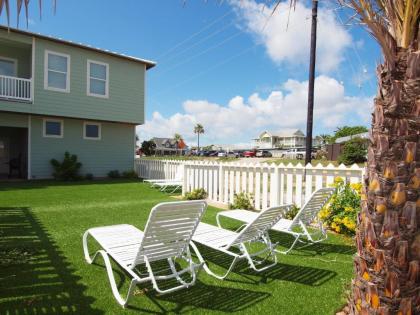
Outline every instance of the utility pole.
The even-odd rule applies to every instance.
[[[318,4],[318,0],[312,0],[312,14],[311,35],[310,58],[309,73],[308,96],[307,124],[306,133],[306,144],[305,165],[311,162],[312,144],[313,115],[314,99],[315,68],[316,56],[316,48],[317,26],[317,18]]]

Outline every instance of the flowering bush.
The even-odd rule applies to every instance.
[[[319,216],[326,226],[338,233],[353,235],[355,234],[357,215],[360,210],[360,196],[362,187],[362,183],[348,184],[344,183],[343,179],[338,176],[335,180],[334,185],[337,189],[326,206],[320,211]]]

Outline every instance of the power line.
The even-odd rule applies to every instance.
[[[231,12],[233,11],[228,11],[223,15],[212,22],[208,24],[203,28],[195,33],[191,35],[187,38],[183,40],[169,49],[164,53],[157,57],[158,60],[167,55],[171,52],[178,48],[180,46],[197,36],[205,31],[218,22],[223,19],[227,16],[233,13]]]
[[[166,58],[162,61],[164,62],[168,62],[167,61],[172,59],[177,56],[181,55],[186,52],[190,50],[194,47],[207,40],[222,32],[233,24],[235,22],[230,22],[232,23],[227,24],[223,27],[210,34],[203,38],[195,42],[191,45],[189,46],[185,49],[177,52],[168,58]]]

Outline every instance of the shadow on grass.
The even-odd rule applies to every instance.
[[[168,294],[162,295],[156,292],[150,282],[143,283],[138,285],[134,295],[126,307],[142,313],[159,314],[191,312],[198,311],[204,309],[222,312],[235,312],[244,310],[270,297],[270,293],[234,288],[224,287],[222,281],[218,282],[217,286],[206,284],[197,279],[193,286]],[[113,262],[113,272],[117,279],[117,287],[123,295],[126,294],[127,288],[123,288],[124,284],[128,285],[129,281],[129,277]],[[160,275],[169,273],[169,264],[164,260],[160,260],[151,263],[154,273]],[[158,281],[159,288],[165,290],[180,284],[175,279]],[[137,306],[142,304],[141,299],[149,298],[157,307],[161,311],[155,311],[145,308]],[[136,267],[136,271],[146,277],[147,269],[143,264]],[[100,258],[94,262],[93,266],[103,268],[105,273],[105,267],[102,260]],[[187,282],[191,281],[190,277],[184,275],[180,277]],[[175,304],[171,306],[165,305],[166,301]],[[176,262],[177,269],[180,270],[181,266]],[[111,290],[109,290],[109,295],[111,299]]]
[[[317,287],[332,279],[338,274],[334,271],[311,267],[287,264],[281,263],[281,254],[277,254],[280,261],[274,266],[262,272],[255,272],[253,269],[249,268],[247,262],[243,260],[237,264],[233,271],[239,274],[248,280],[247,282],[256,283],[260,282],[265,283],[275,280],[279,280],[297,283]],[[222,267],[228,269],[232,261],[231,257],[223,253],[203,246],[198,246],[199,249],[205,260]],[[237,281],[235,280],[231,280],[228,276],[227,281]],[[259,281],[255,281],[255,277],[259,277]]]
[[[0,207],[0,314],[103,314],[103,312],[92,308],[93,298],[84,295],[85,286],[78,283],[80,277],[76,276],[72,268],[40,222],[35,218],[28,207]]]
[[[328,239],[318,243],[314,243],[306,242],[304,237],[302,242],[298,242],[294,248],[294,250],[288,255],[298,255],[307,256],[320,255],[320,256],[332,253],[347,255],[353,255],[356,250],[354,246],[341,244],[334,244],[328,243]],[[288,248],[291,246],[294,240],[294,237],[288,234],[275,231],[270,231],[270,238],[273,242],[278,243],[280,247]]]
[[[37,189],[42,189],[47,188],[53,186],[86,186],[90,185],[113,184],[120,184],[137,182],[138,184],[143,182],[139,179],[122,179],[96,179],[92,180],[70,181],[57,181],[49,179],[50,180],[35,180],[14,182],[6,181],[0,181],[0,191],[12,191],[16,190]]]
[[[162,313],[174,312],[175,313],[190,312],[194,313],[194,309],[205,309],[222,312],[235,312],[242,311],[272,296],[270,294],[265,292],[261,292],[242,289],[224,287],[222,282],[217,286],[210,285],[197,281],[195,285],[187,289],[177,291],[171,294],[165,295],[158,295],[154,293],[148,294],[149,298],[161,309]],[[166,301],[178,304],[174,308],[168,309],[161,305],[159,301]]]

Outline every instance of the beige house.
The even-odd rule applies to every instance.
[[[265,131],[260,134],[258,138],[253,139],[255,147],[259,149],[269,149],[282,148],[287,149],[291,148],[304,147],[306,139],[305,134],[301,130],[297,129],[298,130],[287,130],[279,132],[273,132]]]

